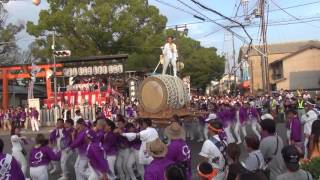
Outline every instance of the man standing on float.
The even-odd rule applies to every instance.
[[[170,62],[173,68],[173,73],[176,78],[177,74],[177,70],[176,63],[178,56],[177,48],[175,44],[173,42],[173,38],[174,37],[170,36],[167,38],[167,42],[163,48],[162,47],[163,53],[164,62],[163,65],[163,70],[162,74],[166,74],[167,68],[169,64]]]

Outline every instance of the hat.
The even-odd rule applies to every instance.
[[[209,114],[209,115],[207,119],[205,119],[205,122],[209,122],[209,121],[217,119],[217,115],[213,113]]]
[[[173,122],[170,126],[166,127],[164,132],[165,136],[166,136],[170,139],[181,139],[185,140],[186,134],[185,130],[176,122]]]
[[[267,113],[265,115],[264,113],[261,117],[261,120],[270,119],[274,120],[273,116],[271,114]]]
[[[296,171],[299,170],[299,162],[300,156],[299,158],[300,153],[298,151],[295,146],[291,145],[288,145],[283,148],[281,152],[285,163],[288,169],[292,171]]]
[[[167,146],[158,138],[146,144],[147,151],[150,156],[157,158],[161,157],[165,157],[167,153]]]

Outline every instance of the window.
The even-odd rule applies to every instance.
[[[278,80],[283,78],[283,63],[284,62],[281,61],[277,62],[273,64],[272,65],[272,79],[274,80]]]

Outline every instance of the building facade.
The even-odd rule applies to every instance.
[[[302,42],[292,42],[277,44],[272,44],[268,45],[268,61],[269,83],[270,89],[274,91],[277,90],[294,90],[298,89],[313,90],[320,90],[320,41],[304,41]],[[244,74],[245,69],[241,68],[241,78],[245,81],[247,77],[250,85],[251,90],[255,91],[259,90],[263,90],[262,70],[261,59],[261,55],[253,49],[250,49],[248,54],[246,56],[247,47],[242,47],[240,50],[238,61],[248,63],[248,69],[249,76]],[[261,48],[257,45],[256,48]]]

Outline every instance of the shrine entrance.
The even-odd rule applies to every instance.
[[[125,54],[120,54],[118,55],[111,55],[76,58],[58,58],[56,64],[38,64],[34,65],[28,64],[24,64],[8,66],[0,66],[0,78],[2,81],[2,108],[7,109],[9,105],[8,86],[10,80],[25,79],[29,79],[32,77],[31,72],[34,68],[38,68],[35,77],[37,78],[45,78],[45,86],[47,99],[44,100],[44,104],[50,108],[54,103],[53,80],[55,75],[57,78],[57,105],[60,107],[67,105],[89,104],[90,105],[106,101],[106,97],[111,90],[115,91],[117,93],[122,93],[125,89],[125,63],[129,56]],[[56,67],[56,73],[53,72],[54,66]]]

